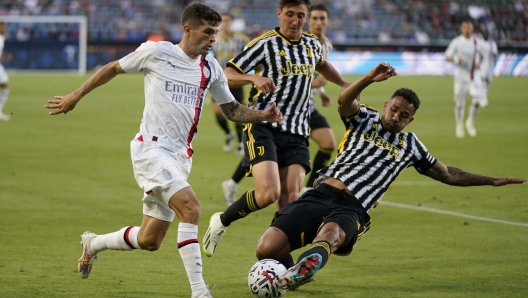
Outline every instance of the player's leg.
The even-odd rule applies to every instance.
[[[475,77],[473,81],[471,81],[469,90],[471,97],[472,95],[472,100],[470,108],[469,107],[468,117],[465,123],[466,128],[470,136],[476,136],[476,130],[474,124],[474,122],[479,112],[481,107],[481,103],[483,103],[482,94],[483,96],[482,82],[479,75],[479,77]]]
[[[255,184],[255,189],[246,192],[223,212],[214,213],[211,218],[208,230],[206,232],[203,241],[203,246],[206,256],[212,256],[215,252],[217,245],[225,233],[225,229],[232,223],[240,219],[245,217],[251,213],[266,207],[277,201],[281,192],[279,171],[277,163],[277,150],[274,133],[272,129],[264,125],[255,125],[249,124],[246,134],[248,134],[247,139],[252,141],[246,143],[247,149],[251,164],[251,173],[254,178]]]
[[[246,164],[246,157],[244,156],[239,163],[233,174],[230,179],[222,182],[222,188],[224,195],[225,201],[228,207],[235,202],[236,198],[236,194],[238,185],[245,175],[248,170],[248,166]]]
[[[0,120],[7,121],[11,118],[10,117],[9,115],[3,113],[3,109],[7,100],[10,89],[9,90],[8,77],[7,72],[6,72],[4,67],[0,64]]]
[[[329,127],[320,127],[315,129],[312,129],[310,137],[318,144],[319,148],[313,160],[312,167],[313,168],[309,177],[301,194],[309,188],[313,188],[314,182],[318,175],[317,171],[327,166],[330,160],[331,160],[332,154],[336,147],[336,143],[333,132]]]
[[[175,212],[180,222],[178,226],[177,243],[179,252],[181,257],[188,277],[192,292],[192,297],[197,297],[208,291],[202,275],[202,260],[199,242],[198,241],[198,225],[201,212],[198,199],[190,186],[180,190],[172,196],[169,202],[170,206]]]
[[[271,259],[280,260],[287,256],[291,251],[288,237],[286,233],[280,229],[276,227],[269,227],[261,237],[258,242],[256,251],[256,255],[259,260],[266,259]]]
[[[469,89],[469,80],[455,76],[454,83],[454,92],[455,110],[454,110],[456,125],[456,136],[459,138],[463,138],[465,133],[464,132],[464,123],[465,99]]]
[[[226,137],[223,149],[227,152],[227,151],[231,150],[233,144],[234,135],[230,130],[228,124],[228,122],[218,104],[213,100],[212,102],[213,112],[215,116],[216,121],[220,127],[225,133]]]

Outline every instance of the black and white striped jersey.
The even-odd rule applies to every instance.
[[[341,180],[361,203],[368,212],[377,205],[391,184],[405,168],[412,166],[422,174],[431,168],[437,160],[429,154],[426,148],[418,139],[415,134],[410,132],[394,134],[389,132],[382,127],[380,116],[376,109],[360,104],[360,110],[357,115],[342,119],[346,127],[345,134],[338,148],[338,154],[335,160],[327,167],[319,171],[320,177],[332,177]]]
[[[320,42],[322,46],[322,53],[325,60],[327,60],[329,53],[332,51],[333,47],[332,42],[325,36],[323,36],[323,38]],[[310,96],[309,107],[311,113],[315,110],[315,104],[314,97],[317,90],[317,88],[312,88]],[[316,73],[316,77],[320,74]]]
[[[227,62],[237,55],[243,50],[245,46],[250,40],[248,36],[243,33],[239,32],[234,32],[230,35],[226,35],[221,32],[217,36],[216,41],[214,44],[212,49],[214,56],[222,67],[224,69],[226,68]]]
[[[304,32],[299,40],[290,40],[279,32],[279,27],[264,34],[248,43],[243,52],[228,62],[228,66],[232,67],[241,73],[247,73],[254,69],[257,75],[273,79],[277,89],[272,93],[264,96],[259,88],[253,85],[249,95],[249,105],[254,109],[263,110],[270,106],[272,102],[276,102],[277,107],[281,110],[283,117],[282,125],[275,123],[266,124],[285,132],[309,137],[309,100],[312,82],[316,66],[321,65],[324,61],[321,44],[315,36]]]

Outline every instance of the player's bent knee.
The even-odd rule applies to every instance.
[[[280,197],[280,191],[272,188],[265,188],[263,189],[256,189],[255,192],[255,197],[260,208],[263,208],[268,206],[276,202]]]
[[[144,250],[152,251],[156,251],[160,248],[161,244],[161,241],[158,241],[157,237],[143,237],[139,238],[138,236],[138,243],[140,247]]]

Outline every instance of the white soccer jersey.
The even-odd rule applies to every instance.
[[[461,35],[452,40],[445,52],[446,56],[453,58],[457,61],[458,59],[462,59],[462,64],[457,64],[455,72],[455,79],[472,80],[475,75],[478,75],[478,70],[477,66],[481,63],[485,50],[484,44],[474,37],[468,39]]]
[[[156,42],[148,41],[131,53],[118,61],[125,72],[134,72],[143,71],[144,75],[145,103],[140,129],[140,138],[145,142],[150,142],[185,156],[192,157],[193,151],[191,143],[197,132],[197,128],[204,101],[205,94],[208,88],[214,98],[220,105],[235,100],[228,88],[227,79],[217,61],[211,55],[205,55],[193,60],[186,55],[180,47],[169,42]]]
[[[495,58],[497,56],[498,52],[498,47],[495,41],[491,40],[493,39],[489,39],[487,40],[481,40],[482,43],[484,43],[485,47],[484,46],[485,52],[483,58],[483,60],[481,66],[481,76],[483,79],[487,79],[488,81],[492,79],[493,69]]]

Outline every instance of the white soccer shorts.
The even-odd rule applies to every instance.
[[[454,100],[459,104],[464,105],[465,101],[468,91],[472,98],[472,102],[479,102],[481,105],[488,104],[483,102],[482,94],[483,90],[482,81],[479,74],[475,73],[474,79],[470,80],[469,76],[454,76]]]
[[[172,222],[176,213],[170,208],[169,203],[170,198],[178,191],[191,185],[187,181],[191,169],[192,159],[167,150],[154,144],[133,140],[131,143],[131,156],[135,178],[139,186],[145,193],[143,200],[143,214],[168,222]]]

